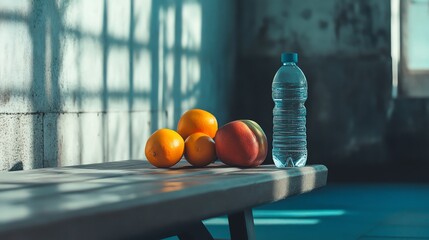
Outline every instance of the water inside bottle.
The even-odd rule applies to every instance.
[[[274,162],[277,167],[297,167],[305,165],[307,158],[306,124],[306,109],[304,105],[305,101],[307,98],[307,86],[282,82],[273,82],[273,92],[272,94],[275,105],[273,112],[273,149],[272,153]]]

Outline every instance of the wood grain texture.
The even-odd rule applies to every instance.
[[[194,168],[182,162],[174,169],[159,169],[152,167],[145,161],[127,161],[59,168],[42,169],[10,173],[0,173],[0,239],[27,239],[30,235],[32,239],[119,239],[127,237],[150,236],[200,220],[233,212],[282,199],[288,196],[313,190],[326,184],[327,170],[322,164],[300,168],[292,168],[278,169],[273,166],[260,166],[256,168],[241,169],[218,164],[203,168]]]

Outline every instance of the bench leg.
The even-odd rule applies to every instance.
[[[246,210],[228,215],[229,226],[231,238],[231,240],[241,239],[246,240],[255,240],[256,238],[254,232],[254,223],[253,218],[252,209],[246,209]]]
[[[212,236],[203,223],[203,222],[200,221],[191,225],[185,230],[178,234],[177,237],[181,240],[213,240]]]

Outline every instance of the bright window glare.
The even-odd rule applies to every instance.
[[[314,225],[319,223],[321,221],[318,219],[301,219],[289,218],[285,219],[281,218],[255,218],[254,221],[255,225]],[[209,219],[204,221],[204,224],[209,225],[228,225],[228,219],[226,218],[212,218],[214,219]]]
[[[429,51],[429,30],[428,26],[429,22],[429,0],[420,0],[418,1],[411,1],[409,6],[408,25],[408,43],[407,45],[409,50],[408,53],[408,58],[407,58],[410,70],[429,70],[429,55],[427,54]]]
[[[318,209],[314,210],[255,210],[254,209],[253,214],[255,218],[262,217],[262,218],[269,217],[317,217],[336,216],[340,216],[345,214],[346,212],[343,210],[336,210],[322,209],[316,210]]]

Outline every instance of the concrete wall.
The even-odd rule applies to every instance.
[[[241,56],[251,55],[266,56],[278,56],[280,52],[287,50],[297,50],[302,57],[315,58],[336,56],[340,58],[379,54],[390,55],[390,0],[379,1],[361,0],[356,1],[350,0],[327,0],[323,1],[309,0],[305,1],[293,0],[275,0],[268,2],[257,0],[246,1],[242,0],[240,5],[241,13],[239,29],[242,44],[240,50]]]
[[[263,1],[259,0],[240,0],[238,6],[240,13],[238,26],[240,43],[237,61],[237,83],[234,91],[237,92],[232,112],[234,118],[252,118],[260,122],[270,138],[272,133],[272,114],[271,85],[272,79],[280,64],[280,52],[285,51],[297,51],[300,55],[299,65],[307,76],[309,87],[309,97],[306,104],[308,112],[307,123],[309,163],[326,163],[332,170],[336,166],[362,166],[364,170],[374,166],[394,166],[401,167],[429,165],[429,149],[426,145],[429,141],[429,102],[425,99],[394,99],[391,94],[392,88],[390,46],[390,0],[375,1],[369,0],[326,0],[322,1],[278,0]],[[357,176],[362,173],[345,173]],[[338,174],[333,171],[331,176]]]
[[[208,110],[215,114],[221,124],[228,117],[224,108],[227,103],[234,70],[234,25],[235,2],[227,0],[132,0],[125,1],[111,0],[17,0],[0,2],[0,170],[25,169],[119,160],[144,158],[144,144],[151,133],[161,127],[175,128],[179,117],[185,110],[196,107]]]

